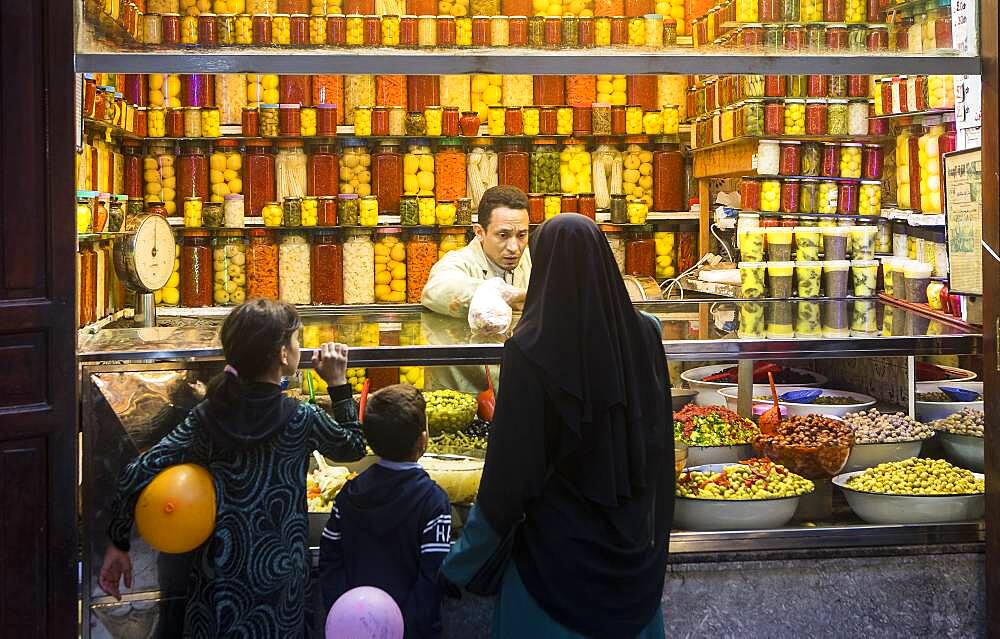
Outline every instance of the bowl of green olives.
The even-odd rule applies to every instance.
[[[915,415],[918,420],[928,422],[945,418],[966,408],[971,408],[981,411],[983,410],[983,382],[960,382],[943,381],[939,382],[921,382],[916,385],[915,406]],[[963,402],[955,401],[940,388],[957,388],[972,391],[979,395],[979,401]]]
[[[677,480],[674,521],[678,528],[696,531],[745,530],[776,528],[786,525],[794,515],[802,495],[814,492],[813,483],[766,459],[751,459],[735,464],[710,464],[686,468]]]
[[[833,483],[841,488],[851,508],[861,519],[874,524],[917,524],[967,521],[979,519],[983,516],[985,506],[984,493],[984,475],[954,466],[943,460],[910,458],[905,460],[884,463],[869,469],[841,474],[833,478]]]
[[[819,413],[832,416],[841,417],[848,413],[864,410],[876,404],[875,398],[859,393],[828,389],[817,389],[801,386],[786,386],[776,389],[779,396],[779,405],[786,407],[788,416],[815,414]],[[781,395],[794,391],[803,391],[806,390],[820,390],[822,394],[811,403],[798,403],[782,400]],[[771,406],[772,402],[769,384],[760,384],[753,387],[754,404]],[[718,393],[725,398],[727,407],[733,410],[737,410],[739,392],[737,387],[720,389]]]

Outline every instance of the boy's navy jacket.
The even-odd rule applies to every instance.
[[[441,593],[437,584],[439,568],[450,547],[451,511],[447,495],[417,463],[394,463],[382,459],[354,479],[347,482],[336,498],[320,544],[321,589],[326,612],[345,591],[361,586],[376,586],[393,597],[403,613],[406,639],[436,639],[441,633],[440,607]]]

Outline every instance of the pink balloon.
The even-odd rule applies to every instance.
[[[326,639],[402,639],[404,635],[404,622],[400,609],[392,597],[379,588],[364,586],[353,589],[343,594],[332,606],[327,617],[325,632]]]

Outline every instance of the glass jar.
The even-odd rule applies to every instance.
[[[183,203],[183,212],[184,226],[188,228],[197,228],[203,226],[203,210],[202,199],[199,197],[186,197]],[[101,227],[95,227],[95,231],[101,231]]]
[[[338,214],[338,223],[343,226],[360,226],[360,197],[356,194],[341,193],[338,197],[338,202],[337,206]]]
[[[410,195],[434,195],[435,179],[434,156],[427,141],[418,139],[411,142],[404,157],[403,168],[403,194]]]
[[[784,135],[805,135],[805,101],[800,99],[790,99],[785,101],[783,115]]]
[[[318,144],[310,146],[307,164],[307,194],[314,196],[337,196],[338,190],[339,159],[335,145],[330,144]]]
[[[651,227],[643,227],[629,233],[626,240],[625,253],[625,273],[629,275],[655,277],[655,243]]]
[[[775,140],[759,140],[757,147],[757,173],[760,175],[779,175],[781,168],[781,154],[779,142]]]
[[[444,228],[440,230],[440,237],[438,247],[438,260],[442,259],[449,252],[463,248],[467,245],[466,236],[466,229],[462,228]]]
[[[881,213],[881,182],[877,180],[862,180],[859,189],[858,214],[866,216],[879,216]]]
[[[654,180],[653,153],[637,144],[630,144],[622,154],[622,160],[624,167],[622,178],[621,189],[630,200],[640,200],[647,208],[653,205],[653,192]]]
[[[303,217],[302,214],[302,198],[298,197],[286,197],[282,204],[282,226],[289,228],[298,227],[302,226]]]
[[[243,165],[243,160],[239,150],[239,142],[235,140],[220,140],[215,143],[210,160],[210,187],[211,193],[210,200],[214,202],[222,202],[227,195],[241,193],[243,188],[243,182],[241,178]]]
[[[247,275],[246,248],[242,231],[221,231],[214,240],[213,255],[213,296],[214,304],[218,306],[235,305],[242,304],[247,298]]]
[[[800,175],[807,176],[819,176],[821,171],[821,157],[820,146],[815,143],[806,142],[801,145],[801,156]]]
[[[799,213],[799,180],[795,179],[786,179],[781,182],[780,197],[780,211],[784,213]]]
[[[190,229],[182,232],[181,252],[180,257],[181,281],[180,302],[182,306],[191,307],[204,307],[212,305],[213,297],[213,258],[210,232],[198,229]]]
[[[274,138],[280,136],[279,113],[279,108],[277,104],[260,104],[258,120],[259,122],[259,134],[263,137],[269,137]]]
[[[860,184],[857,182],[842,182],[839,186],[837,213],[841,215],[854,215],[858,213],[859,193]]]
[[[447,106],[443,108],[442,123],[442,134],[446,137],[457,137],[460,133],[460,121],[459,108],[454,106]]]
[[[866,99],[849,100],[847,107],[847,135],[868,135],[868,113],[869,101]]]
[[[881,180],[883,169],[883,150],[879,145],[870,144],[862,146],[862,172],[861,177],[866,180]]]
[[[832,99],[828,101],[828,134],[832,136],[845,136],[849,134],[849,114],[848,101],[841,99]]]
[[[299,140],[280,140],[277,144],[277,152],[275,156],[276,198],[280,200],[290,197],[296,197],[300,198],[307,195],[308,185],[307,157],[304,150],[303,142]]]
[[[378,202],[377,198],[373,195],[359,197],[359,224],[362,226],[377,226],[379,213]]]
[[[311,280],[310,285],[312,303],[316,305],[339,305],[344,303],[344,263],[343,246],[340,240],[339,230],[331,229],[321,229],[312,235],[310,253],[311,262],[310,267]]]
[[[806,113],[805,132],[809,135],[826,135],[828,126],[828,106],[826,100],[818,99],[810,99],[806,101]]]
[[[343,142],[340,163],[339,177],[341,194],[354,194],[360,196],[366,196],[372,194],[371,179],[371,158],[364,141],[356,138],[348,138]]]
[[[406,263],[405,267],[406,281],[406,302],[417,304],[421,303],[422,291],[428,279],[431,268],[438,261],[438,244],[432,231],[428,229],[417,229],[411,233],[405,247]]]
[[[461,141],[456,138],[449,138],[442,141],[434,160],[434,181],[436,198],[446,200],[457,200],[466,196],[466,163],[467,159]]]
[[[282,236],[279,247],[278,274],[279,299],[290,304],[307,305],[311,303],[311,280],[310,247],[305,234],[298,232],[285,232]]]
[[[823,177],[828,177],[832,178],[839,177],[839,162],[840,156],[839,149],[839,145],[832,143],[825,143],[821,146],[820,175]]]
[[[837,213],[837,209],[839,196],[839,189],[837,181],[827,180],[819,182],[816,205],[816,213],[828,215],[833,215]]]
[[[438,223],[436,200],[433,195],[422,195],[416,197],[417,201],[418,223],[423,226],[432,226]]]
[[[375,231],[374,258],[374,298],[377,303],[404,303],[406,299],[407,282],[406,271],[406,246],[402,239],[402,229],[398,227],[385,227]]]
[[[782,135],[784,132],[784,116],[785,108],[782,102],[778,101],[768,101],[764,103],[764,126],[763,133],[766,135]]]
[[[843,178],[862,178],[861,165],[861,149],[862,145],[859,143],[845,143],[840,148],[839,175]]]
[[[560,153],[555,141],[550,139],[536,139],[529,160],[529,192],[540,193],[551,193],[560,191]]]
[[[780,209],[781,193],[781,181],[774,179],[764,179],[760,181],[760,211],[765,212],[778,212]]]
[[[272,143],[266,140],[248,140],[246,144],[246,156],[244,172],[243,188],[245,189],[247,214],[253,216],[259,216],[265,204],[275,199],[275,157],[272,152]]]
[[[522,144],[511,139],[503,143],[497,156],[498,162],[498,182],[502,185],[514,186],[524,192],[532,191],[529,176],[529,157]]]
[[[819,184],[818,180],[804,179],[799,181],[798,213],[811,214],[817,213],[818,204]]]
[[[244,196],[239,194],[224,195],[223,212],[223,225],[228,228],[243,228],[245,223],[245,212],[244,208],[245,202]]]
[[[246,295],[248,299],[261,298],[274,300],[278,299],[278,264],[279,258],[277,245],[274,232],[260,228],[250,230],[249,242],[246,248]]]
[[[560,161],[559,165],[561,192],[568,194],[574,194],[593,191],[591,157],[586,145],[580,141],[569,139],[559,155]],[[542,190],[533,188],[532,191]]]
[[[801,166],[800,142],[796,141],[782,140],[780,146],[779,175],[799,175]]]
[[[663,145],[653,153],[652,162],[653,192],[652,205],[655,211],[682,211],[687,209],[686,195],[685,164],[683,154],[670,145]]]
[[[384,213],[392,214],[400,211],[400,197],[402,193],[403,173],[403,155],[398,141],[381,141],[378,148],[371,157],[372,185],[372,193],[377,199],[379,210]]]
[[[178,193],[183,197],[198,197],[206,201],[210,196],[209,183],[209,165],[206,146],[199,142],[186,142],[181,144],[181,151],[177,158],[177,181]]]

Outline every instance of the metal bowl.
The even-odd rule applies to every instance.
[[[694,403],[699,406],[725,405],[725,400],[716,392],[721,389],[736,386],[736,383],[703,382],[702,379],[736,365],[735,363],[705,366],[687,370],[681,374],[681,378],[691,389],[699,391]],[[808,375],[814,378],[815,382],[811,383],[775,385],[778,390],[788,390],[793,388],[812,387],[820,386],[828,381],[826,377],[814,372],[796,368],[791,368],[795,372]]]
[[[674,511],[674,523],[677,528],[696,531],[742,530],[777,528],[785,525],[792,519],[798,506],[800,495],[786,498],[742,500],[723,500],[676,497]],[[686,471],[694,470],[717,472],[732,464],[708,464],[689,467]]]
[[[911,440],[913,441],[883,443],[855,444],[842,471],[844,473],[862,470],[876,466],[881,463],[899,461],[918,456],[922,447],[923,440]]]
[[[704,446],[687,445],[687,465],[691,467],[718,464],[731,464],[754,457],[753,449],[751,444],[744,445]]]
[[[915,400],[915,415],[917,420],[926,423],[947,417],[952,414],[960,412],[966,408],[970,408],[981,411],[985,410],[983,400],[972,402],[937,402]],[[960,388],[976,392],[983,396],[983,382],[959,382],[944,381],[940,382],[921,382],[916,385],[916,393],[934,392],[939,390],[940,386]]]
[[[875,398],[864,394],[828,389],[820,389],[824,395],[847,397],[852,398],[857,403],[840,405],[828,404],[808,404],[787,402],[779,400],[779,405],[787,408],[787,414],[793,416],[802,416],[819,413],[832,416],[841,417],[849,413],[865,410],[877,404]],[[717,391],[725,400],[727,408],[736,411],[738,402],[738,390],[734,385]],[[753,385],[753,396],[770,396],[770,385],[763,385]],[[810,389],[813,387],[797,386],[775,387],[779,395],[785,392]],[[754,400],[753,405],[760,405],[773,406],[773,402],[769,400]]]
[[[948,461],[958,466],[978,472],[984,472],[984,437],[951,433],[944,431],[938,431],[938,436]]]
[[[855,471],[839,475],[833,479],[833,483],[842,489],[852,510],[862,519],[872,524],[915,524],[969,521],[982,518],[985,508],[984,494],[950,495],[896,495],[859,491],[847,487],[846,482],[865,471]],[[977,479],[983,479],[983,474],[975,473]]]

